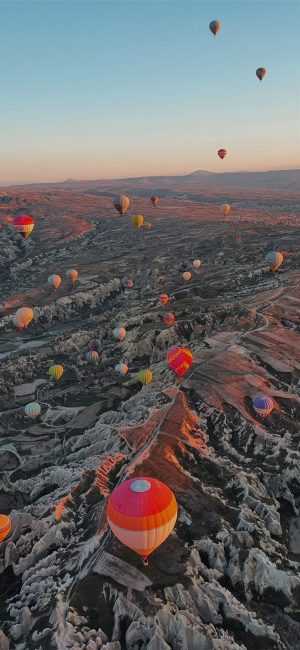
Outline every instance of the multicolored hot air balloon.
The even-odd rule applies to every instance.
[[[55,288],[53,289],[58,289],[60,286],[62,282],[62,277],[56,274],[53,274],[48,277],[48,284]]]
[[[267,72],[266,68],[262,67],[260,67],[256,69],[256,75],[259,80],[262,81],[265,76],[266,76]]]
[[[15,315],[14,320],[16,327],[21,330],[22,329],[26,329],[33,319],[34,317],[34,313],[32,309],[27,307],[23,307],[18,309]]]
[[[226,216],[230,213],[231,209],[231,208],[230,204],[224,204],[221,206],[221,210],[224,216]]]
[[[151,199],[150,199],[154,207],[156,207],[159,203],[160,200],[158,196],[153,195],[152,197],[151,195]]]
[[[164,326],[165,324],[168,328],[169,327],[173,326],[176,322],[176,317],[174,313],[170,312],[169,312],[165,314],[163,318]]]
[[[30,235],[34,229],[35,225],[33,218],[29,215],[25,214],[14,217],[14,222],[13,222],[16,229],[23,237],[23,238],[27,239]]]
[[[270,271],[275,272],[279,269],[282,264],[284,260],[284,258],[281,252],[277,251],[271,251],[269,252],[268,252],[265,258],[266,262],[270,267]]]
[[[193,360],[193,356],[191,351],[187,348],[174,346],[169,349],[167,356],[167,360],[169,368],[179,377],[183,377],[190,368],[192,364]]]
[[[186,281],[190,281],[192,277],[192,275],[189,271],[185,271],[182,275],[183,279]]]
[[[164,542],[173,530],[177,520],[177,504],[175,496],[168,486],[157,479],[149,477],[137,477],[125,481],[115,488],[109,497],[107,513],[108,523],[113,533],[121,542],[143,558],[145,564],[147,564],[149,555]]]
[[[199,259],[195,259],[192,264],[195,269],[199,269],[201,267],[202,263],[203,262]]]
[[[228,152],[225,148],[222,148],[217,151],[217,154],[222,160],[227,156]]]
[[[62,376],[64,372],[64,368],[63,366],[58,364],[59,365],[54,365],[49,368],[48,373],[50,378],[56,380],[54,381],[59,381]]]
[[[137,377],[138,381],[145,385],[152,383],[153,379],[153,373],[151,369],[144,369],[140,371],[139,371],[137,375]]]
[[[118,363],[115,367],[116,372],[121,375],[124,376],[128,373],[128,365],[124,363]]]
[[[126,336],[126,329],[123,327],[118,327],[113,330],[113,334],[114,338],[119,340],[120,341],[124,340]]]
[[[159,299],[161,304],[163,305],[167,305],[170,301],[170,298],[168,294],[161,294]]]
[[[39,403],[37,402],[31,402],[27,404],[24,409],[25,413],[25,415],[29,417],[34,418],[38,417],[41,413],[41,407]]]
[[[89,350],[86,354],[86,360],[90,362],[96,364],[99,362],[100,356],[99,358],[99,353],[95,350]]]
[[[12,522],[10,517],[4,514],[0,514],[0,543],[4,541],[9,535],[11,531],[12,527]]]
[[[272,398],[268,396],[262,395],[258,395],[254,397],[253,402],[253,407],[256,412],[260,417],[264,418],[271,414],[274,408],[274,403]]]
[[[209,29],[215,37],[220,30],[221,26],[221,22],[218,20],[212,20],[209,24]]]
[[[123,194],[121,195],[120,195],[118,199],[116,199],[113,201],[115,209],[119,212],[120,215],[125,215],[128,210],[130,206],[130,201],[129,197]]]
[[[74,286],[78,280],[79,274],[77,270],[75,269],[71,269],[67,271],[67,276],[69,280],[70,280],[73,285]]]
[[[132,223],[134,227],[138,229],[142,227],[143,227],[144,223],[144,216],[142,215],[134,215],[132,218]]]

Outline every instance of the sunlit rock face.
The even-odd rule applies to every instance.
[[[145,197],[134,198],[136,214],[145,214],[154,227],[143,232],[133,230],[130,219],[112,216],[111,198],[77,188],[23,191],[18,203],[33,212],[37,223],[33,236],[25,242],[13,229],[9,220],[1,221],[0,404],[0,512],[11,516],[11,532],[0,545],[0,650],[246,650],[293,650],[300,647],[299,601],[300,597],[299,449],[300,429],[300,342],[299,235],[295,224],[275,197],[270,194],[238,195],[239,219],[230,214],[224,221],[218,205],[225,202],[208,191],[204,205],[168,195],[156,210]],[[179,508],[176,528],[150,558],[148,567],[109,531],[106,514],[109,495],[120,482],[130,477],[152,476],[166,483],[175,494]],[[194,364],[184,377],[178,380],[166,363],[167,351],[173,345],[190,348]],[[22,305],[34,307],[34,320],[25,331],[15,330],[13,314]],[[278,273],[270,273],[265,264],[265,253],[275,246],[284,252],[284,262]],[[273,398],[272,414],[261,418],[252,406],[257,394]],[[40,403],[42,413],[34,419],[25,415],[25,405],[34,400]],[[55,272],[62,276],[62,284],[56,292],[47,286],[47,277]],[[48,368],[55,364],[63,365],[64,372],[59,381],[49,380]],[[152,383],[143,386],[138,379],[139,370],[152,369]],[[71,268],[79,269],[78,283],[71,287],[66,273]],[[176,315],[176,323],[166,328],[163,319],[168,310]],[[115,340],[113,330],[122,327],[127,331],[123,341]],[[300,200],[294,195],[289,209],[298,214]],[[125,376],[114,369],[120,362],[129,365]],[[162,292],[172,297],[167,307],[159,303]],[[181,278],[184,271],[193,273],[188,284]],[[16,192],[12,189],[11,211],[16,207]],[[97,362],[91,363],[91,350],[98,351]],[[129,290],[123,280],[131,277],[134,284]],[[194,258],[202,261],[200,269],[193,269]]]

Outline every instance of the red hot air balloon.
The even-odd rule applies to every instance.
[[[223,160],[227,154],[229,152],[226,149],[222,148],[220,149],[219,149],[217,153],[219,157]]]
[[[166,326],[170,327],[175,324],[176,320],[176,317],[174,313],[170,312],[169,312],[165,314],[163,318],[163,321]]]
[[[109,497],[107,515],[109,525],[113,533],[121,542],[143,558],[145,564],[147,564],[149,555],[165,541],[172,531],[175,525],[177,517],[177,504],[175,496],[168,486],[155,478],[145,477],[136,477],[125,481],[115,488]]]
[[[192,364],[193,360],[193,356],[191,351],[187,348],[174,346],[169,349],[167,356],[167,360],[169,368],[179,377],[183,377],[190,368]]]
[[[34,220],[31,216],[27,214],[23,214],[18,216],[14,218],[14,222],[13,222],[16,229],[23,237],[23,238],[27,239],[32,232],[35,226]]]
[[[161,294],[160,297],[160,302],[162,305],[166,305],[170,302],[170,298],[168,294]]]

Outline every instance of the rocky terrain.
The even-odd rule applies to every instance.
[[[11,189],[0,204],[0,437],[0,512],[12,516],[12,532],[0,545],[0,650],[273,650],[295,650],[300,647],[300,308],[299,195],[275,196],[272,209],[272,193],[236,193],[233,199],[207,191],[206,200],[168,195],[155,209],[146,197],[134,195],[130,216],[119,217],[113,209],[110,193],[53,188]],[[107,496],[116,485],[131,475],[155,476],[169,485],[176,495],[180,512],[174,533],[151,557],[148,568],[113,536],[106,523]],[[180,382],[167,367],[166,354],[172,344],[188,345],[195,358],[190,372]],[[13,215],[27,211],[37,221],[32,237],[25,241],[12,227]],[[266,419],[256,416],[251,400],[259,391],[272,396],[276,408]],[[26,331],[17,332],[13,323],[16,309],[24,305],[34,307],[34,321]],[[272,248],[284,252],[284,263],[277,273],[270,273],[264,258]],[[43,409],[36,421],[24,416],[24,405],[36,399]],[[55,362],[65,367],[63,378],[56,384],[48,380],[48,368]],[[152,229],[137,231],[131,225],[131,214],[144,214]],[[154,381],[143,387],[137,380],[138,370],[151,367]],[[46,284],[50,273],[62,274],[63,283],[56,292]],[[75,288],[68,283],[65,272],[74,267],[81,274]],[[127,328],[125,341],[117,343],[111,333],[116,326]],[[176,324],[166,328],[162,317],[167,310],[176,313]],[[127,360],[129,374],[123,378],[115,370],[115,364]],[[90,364],[85,355],[91,349],[99,351],[99,364]],[[171,305],[163,308],[158,300],[162,291],[172,295]],[[224,219],[219,206],[226,200],[233,204],[232,212]],[[181,274],[186,270],[192,271],[192,281],[184,282]],[[194,258],[203,260],[199,271],[192,268]],[[127,289],[127,279],[133,279],[133,289]]]

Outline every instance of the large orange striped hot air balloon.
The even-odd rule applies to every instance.
[[[149,555],[165,541],[172,531],[175,525],[177,517],[177,503],[174,495],[167,485],[154,478],[146,477],[139,477],[127,480],[113,490],[109,498],[107,513],[108,523],[113,533],[123,544],[131,549],[143,558],[146,565]]]
[[[10,534],[12,526],[11,518],[9,516],[2,514],[0,514],[0,543],[4,541],[9,534]]]
[[[191,351],[187,348],[174,346],[169,349],[167,356],[167,361],[170,369],[179,377],[183,377],[192,365],[193,360],[193,356]]]
[[[16,217],[15,216],[14,222],[13,222],[16,229],[23,237],[23,238],[27,239],[32,232],[35,226],[34,220],[31,216],[27,214],[23,214]]]

